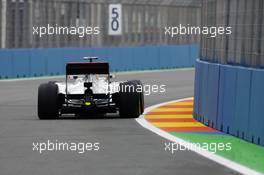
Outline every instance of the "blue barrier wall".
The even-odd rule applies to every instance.
[[[82,61],[82,57],[87,56],[97,56],[103,60],[110,62],[111,71],[147,70],[152,69],[162,69],[182,67],[190,67],[194,66],[195,60],[198,56],[198,44],[191,44],[189,45],[157,46],[124,47],[102,48],[61,48],[39,49],[4,49],[0,50],[0,78],[28,77],[50,75],[60,75],[65,73],[65,63],[72,61]]]
[[[211,127],[260,145],[264,145],[264,69],[256,69],[237,66],[225,65],[213,63],[197,60],[195,67],[196,67],[195,84],[194,111],[195,118],[200,121]]]

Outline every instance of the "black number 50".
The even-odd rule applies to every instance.
[[[112,16],[111,27],[113,31],[117,31],[119,28],[119,20],[118,22],[119,15],[117,11],[117,8],[112,8]]]

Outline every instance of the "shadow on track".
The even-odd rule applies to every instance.
[[[125,119],[132,119],[132,117],[130,118],[129,117],[125,118],[120,117],[118,114],[111,114],[103,115],[97,114],[99,115],[92,114],[94,115],[65,115],[58,117],[60,118],[54,119],[46,119],[49,120],[103,120],[118,119],[120,120]]]

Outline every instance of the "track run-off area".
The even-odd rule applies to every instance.
[[[155,105],[147,108],[144,114],[139,118],[135,120],[144,127],[161,136],[173,142],[167,145],[166,150],[176,155],[178,151],[193,151],[201,155],[239,172],[243,174],[259,174],[264,173],[264,148],[260,146],[247,142],[243,140],[221,132],[206,126],[203,124],[195,120],[192,115],[193,111],[193,98],[185,98]]]
[[[214,160],[206,158],[202,155],[192,151],[177,151],[173,154],[165,150],[165,143],[169,141],[167,138],[160,137],[155,133],[144,128],[133,119],[123,119],[113,116],[99,118],[95,117],[83,118],[67,117],[56,120],[39,120],[37,116],[37,91],[39,84],[49,81],[64,81],[63,77],[47,78],[20,80],[0,80],[0,163],[1,175],[12,174],[28,175],[29,174],[61,174],[65,175],[80,174],[129,174],[133,175],[138,174],[158,174],[162,175],[181,174],[199,174],[203,175],[209,172],[216,174],[240,174],[240,173]],[[158,104],[174,100],[193,96],[194,73],[194,69],[177,69],[175,70],[149,71],[137,72],[117,73],[115,80],[128,80],[139,79],[145,84],[162,84],[166,85],[166,92],[147,95],[145,97],[145,106],[148,112],[149,107]],[[82,154],[71,151],[46,151],[42,153],[33,150],[32,143],[37,142],[45,142],[48,140],[62,142],[95,142],[100,143],[100,149],[97,151],[89,151]],[[190,139],[187,132],[169,132],[170,135],[185,140]],[[196,142],[203,141],[202,134],[201,137],[194,137]],[[186,116],[185,121],[194,122],[190,117]],[[196,127],[201,125],[193,123]],[[208,132],[205,128],[202,132]]]

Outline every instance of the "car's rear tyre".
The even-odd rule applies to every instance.
[[[54,83],[44,83],[46,84],[41,84],[38,89],[38,115],[39,119],[57,119],[59,116],[59,105],[58,90],[58,86]]]
[[[142,99],[140,99],[141,105],[141,114],[143,114],[145,106],[144,101],[144,87],[141,81],[139,80],[132,80],[132,82],[134,82],[138,85],[136,86],[141,86],[142,91],[137,92],[140,94],[140,98]]]
[[[142,114],[142,100],[140,92],[138,92],[136,91],[138,82],[134,81],[129,81],[120,84],[119,99],[119,111],[120,117],[125,118],[135,118],[140,117],[138,116]]]

